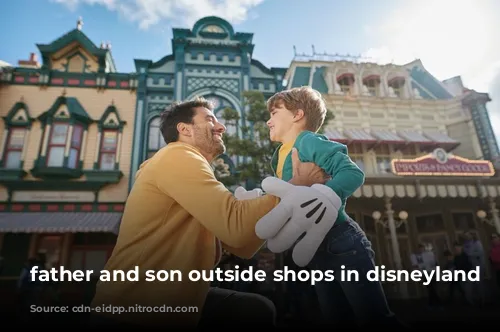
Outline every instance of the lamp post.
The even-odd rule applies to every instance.
[[[407,221],[408,215],[407,211],[400,211],[398,215],[399,219],[394,219],[394,211],[388,209],[386,212],[387,217],[382,219],[382,213],[378,211],[373,211],[372,216],[376,223],[381,224],[384,228],[388,228],[390,232],[394,261],[396,269],[403,269],[400,253],[398,240],[396,230],[398,228]]]
[[[495,202],[491,197],[489,203],[490,207],[490,213],[492,217],[491,219],[486,217],[488,217],[488,216],[487,212],[483,210],[478,210],[476,214],[477,216],[481,221],[486,223],[496,228],[496,232],[500,234],[500,222],[499,211],[496,207],[496,203]]]
[[[389,199],[386,199],[385,204],[386,209],[385,213],[386,217],[383,217],[382,213],[378,211],[373,211],[372,216],[376,223],[381,224],[384,228],[388,228],[390,232],[390,237],[391,239],[393,258],[396,270],[402,270],[403,268],[400,252],[399,244],[396,229],[400,227],[404,223],[406,223],[409,214],[405,211],[400,211],[398,215],[399,219],[396,220],[394,217],[394,213],[395,213],[392,209],[392,205]],[[408,291],[405,283],[401,283],[401,293],[403,297],[408,297]]]

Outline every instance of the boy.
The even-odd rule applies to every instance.
[[[333,190],[341,202],[336,220],[309,264],[310,269],[335,271],[335,281],[318,282],[315,286],[317,295],[324,317],[336,323],[343,319],[351,328],[356,320],[363,325],[383,323],[386,327],[393,315],[388,306],[381,283],[367,280],[366,273],[374,268],[374,254],[370,243],[360,226],[345,213],[346,200],[364,183],[364,172],[349,158],[346,145],[331,141],[326,137],[317,133],[323,124],[327,111],[324,100],[319,92],[309,87],[302,87],[280,92],[271,97],[267,104],[271,116],[267,123],[272,141],[283,143],[275,152],[272,158],[272,165],[277,177],[288,182],[292,176],[292,147],[298,150],[300,160],[313,162],[324,170],[332,178],[324,184]],[[359,282],[342,281],[340,272],[342,268],[359,271]],[[348,314],[355,314],[357,319],[352,319]]]

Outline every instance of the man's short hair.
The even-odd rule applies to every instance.
[[[176,126],[180,123],[184,123],[193,124],[193,118],[196,112],[195,108],[204,107],[212,111],[214,106],[208,101],[202,97],[198,97],[192,100],[181,102],[174,102],[165,110],[160,114],[160,130],[164,139],[166,144],[178,141],[179,137],[179,133]]]
[[[302,87],[294,88],[276,93],[267,102],[268,111],[271,112],[273,108],[283,105],[289,110],[295,113],[297,110],[302,109],[304,113],[306,122],[306,127],[305,129],[313,132],[317,132],[323,124],[326,117],[327,111],[326,104],[320,92],[317,91],[308,86],[304,86]]]

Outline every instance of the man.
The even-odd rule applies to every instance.
[[[279,199],[272,195],[246,200],[236,200],[232,193],[215,178],[211,165],[212,160],[225,151],[222,135],[226,128],[217,121],[208,102],[202,98],[173,105],[161,115],[161,131],[167,145],[141,166],[127,201],[116,246],[104,270],[132,270],[137,266],[140,270],[138,281],[99,281],[92,307],[108,306],[121,307],[128,311],[118,314],[94,312],[102,322],[120,321],[126,326],[137,325],[191,327],[202,325],[270,325],[274,323],[275,311],[273,303],[261,296],[220,289],[210,289],[210,280],[189,281],[189,272],[193,270],[202,271],[207,277],[220,260],[222,248],[239,257],[251,258],[264,243],[255,235],[255,223],[279,204]],[[325,181],[321,169],[313,164],[296,164],[292,184],[307,186]],[[182,274],[182,280],[146,281],[145,270],[161,271],[179,270]],[[180,310],[180,312],[153,312],[165,306]],[[135,312],[137,306],[142,306],[141,312]]]

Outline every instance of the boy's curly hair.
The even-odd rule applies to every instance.
[[[308,86],[301,86],[303,87],[294,88],[276,93],[267,102],[268,111],[271,112],[273,108],[283,105],[289,110],[294,113],[300,109],[304,112],[306,123],[306,127],[305,129],[313,132],[317,132],[323,124],[326,118],[327,110],[325,101],[320,92]]]

